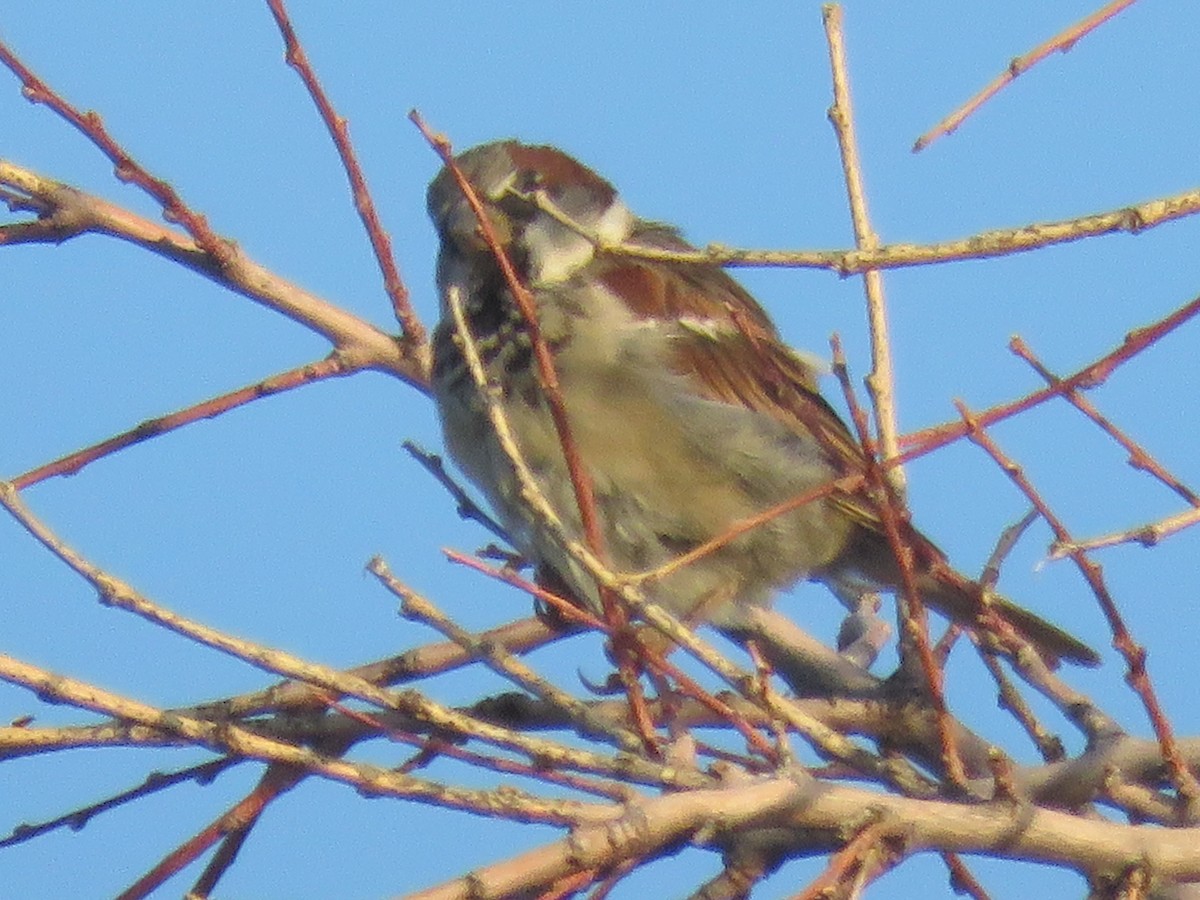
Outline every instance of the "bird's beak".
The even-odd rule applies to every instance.
[[[465,252],[486,252],[490,249],[483,233],[482,225],[469,204],[464,201],[453,206],[439,224],[439,230],[443,239],[458,245]],[[485,200],[484,209],[489,224],[500,246],[506,248],[511,245],[515,237],[512,221],[504,212]]]

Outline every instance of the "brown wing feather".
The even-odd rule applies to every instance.
[[[861,472],[865,464],[861,448],[839,416],[819,392],[815,370],[782,342],[771,320],[750,294],[718,266],[642,260],[625,257],[612,260],[601,279],[630,303],[635,313],[646,318],[684,323],[675,345],[674,368],[692,381],[698,394],[728,404],[737,404],[775,418],[797,432],[812,433],[825,450],[829,462],[841,475]],[[861,496],[842,492],[831,498],[860,524],[877,533],[882,527],[870,504]],[[632,241],[666,249],[694,249],[665,226],[642,224]],[[662,277],[668,270],[674,277]]]

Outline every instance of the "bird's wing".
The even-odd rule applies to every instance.
[[[724,403],[740,405],[778,420],[795,432],[811,434],[824,451],[831,466],[841,475],[861,473],[866,463],[862,449],[840,417],[818,391],[816,368],[782,342],[771,320],[750,294],[721,268],[711,264],[666,262],[613,254],[608,257],[600,278],[608,287],[628,301],[638,317],[660,320],[675,327],[672,340],[673,368],[691,382],[698,395]],[[879,532],[882,527],[871,503],[859,493],[838,493],[831,499],[860,524]],[[693,250],[672,229],[644,222],[631,241],[662,249]]]

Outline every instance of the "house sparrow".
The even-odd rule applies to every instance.
[[[506,253],[535,302],[539,328],[552,354],[572,437],[591,480],[608,559],[615,572],[640,573],[658,568],[728,530],[736,523],[838,478],[865,470],[863,450],[819,391],[815,367],[782,343],[766,312],[719,265],[648,260],[605,252],[604,247],[623,243],[671,251],[693,250],[672,227],[636,218],[603,178],[556,148],[504,141],[478,146],[457,157]],[[478,388],[467,369],[445,298],[454,290],[524,460],[571,539],[582,540],[583,531],[573,488],[535,365],[527,327],[471,207],[447,167],[430,184],[427,205],[441,242],[436,273],[444,310],[434,337],[433,388],[449,453],[492,504],[520,553],[550,571],[593,610],[600,606],[596,581],[576,563],[524,502],[511,464],[499,446]],[[803,578],[823,582],[851,607],[869,589],[895,589],[902,578],[875,508],[862,493],[838,492],[779,516],[647,584],[648,596],[693,626],[706,622],[737,632],[744,606],[767,603],[776,592]],[[906,539],[914,552],[918,586],[925,602],[967,626],[979,625],[981,588],[945,565],[934,544],[906,525]],[[997,597],[989,607],[1049,659],[1095,665],[1099,658],[1089,647],[1028,611]]]

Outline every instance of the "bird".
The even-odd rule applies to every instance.
[[[617,574],[665,572],[644,582],[647,596],[693,627],[707,624],[736,633],[749,607],[769,604],[778,593],[801,580],[822,582],[851,609],[867,591],[897,590],[903,578],[876,506],[862,488],[839,490],[764,522],[679,566],[672,563],[762,512],[838,479],[866,473],[868,461],[860,444],[818,388],[819,364],[788,347],[761,305],[720,265],[700,260],[676,228],[634,215],[608,180],[558,148],[510,139],[481,144],[454,157],[457,168],[469,182],[513,271],[533,301],[537,328],[551,357],[571,440],[590,479],[606,561]],[[583,541],[585,532],[563,448],[537,368],[530,327],[455,175],[446,165],[430,183],[426,203],[440,243],[435,274],[443,310],[433,337],[432,389],[448,454],[488,500],[517,550],[592,611],[602,609],[596,579],[565,549],[564,540]],[[913,526],[902,523],[922,601],[980,634],[985,608],[980,585],[950,568],[940,550]],[[997,595],[986,605],[1051,663],[1099,664],[1098,654],[1070,633]],[[496,399],[528,472],[561,522],[559,534],[532,508],[488,414],[487,393]],[[468,369],[450,305],[456,299],[488,381],[482,388]],[[641,255],[615,251],[621,246],[641,249]]]

